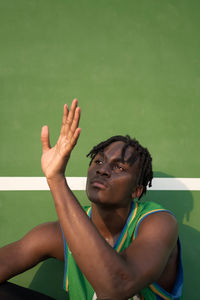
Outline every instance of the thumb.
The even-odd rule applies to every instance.
[[[50,148],[49,133],[48,125],[47,127],[46,125],[42,127],[41,132],[41,139],[43,151],[43,153],[49,150]]]

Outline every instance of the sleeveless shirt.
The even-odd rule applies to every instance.
[[[80,270],[74,259],[72,254],[63,235],[64,243],[64,251],[65,263],[64,278],[63,287],[68,293],[70,300],[75,300],[79,299],[84,300],[93,300],[97,299],[94,291],[91,285]],[[136,238],[138,229],[140,224],[144,218],[151,214],[159,212],[167,212],[172,214],[170,211],[165,209],[160,205],[153,202],[148,202],[132,201],[131,209],[125,225],[121,233],[114,246],[115,251],[119,253],[128,247],[135,238]],[[181,256],[181,247],[178,239],[179,257],[178,270],[175,284],[171,293],[167,292],[160,286],[155,282],[150,285],[142,290],[139,295],[135,295],[132,299],[151,300],[173,300],[171,299],[177,300],[182,299],[183,277],[183,272]],[[83,208],[89,217],[91,217],[91,207],[88,206]]]

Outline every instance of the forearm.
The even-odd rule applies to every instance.
[[[8,245],[1,248],[0,251],[0,283],[2,283],[5,281],[26,270],[27,267],[25,263],[20,263],[20,259],[19,256],[20,250],[18,244],[18,242],[14,242],[14,243]]]
[[[10,270],[8,265],[6,264],[5,263],[5,262],[0,259],[0,284],[11,278],[15,275],[17,274],[14,273],[13,275],[12,272]],[[0,250],[0,254],[1,256],[1,252]]]
[[[69,247],[74,257],[80,268],[92,285],[97,293],[97,294],[101,295],[103,291],[106,297],[112,295],[113,291],[119,290],[123,285],[122,283],[129,285],[129,278],[132,282],[132,273],[129,269],[125,260],[118,254],[112,248],[101,236],[83,210],[68,186],[64,177],[57,180],[48,180],[49,187],[53,196],[57,213],[66,239]],[[88,256],[88,260],[84,259]]]

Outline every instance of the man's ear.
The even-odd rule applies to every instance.
[[[142,186],[137,185],[135,189],[132,193],[132,199],[136,198],[140,199],[139,198],[141,195],[143,191],[143,186],[141,185]]]

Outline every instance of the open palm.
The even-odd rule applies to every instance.
[[[49,138],[49,131],[48,126],[43,126],[41,132],[41,139],[43,151],[41,162],[42,170],[47,178],[48,179],[55,178],[60,175],[63,176],[65,172],[65,169],[71,153],[79,137],[81,129],[78,127],[80,116],[80,108],[76,106],[78,102],[77,99],[74,99],[71,106],[70,110],[68,112],[68,107],[65,103],[64,108],[63,117],[60,135],[57,142],[55,146],[51,148]]]

